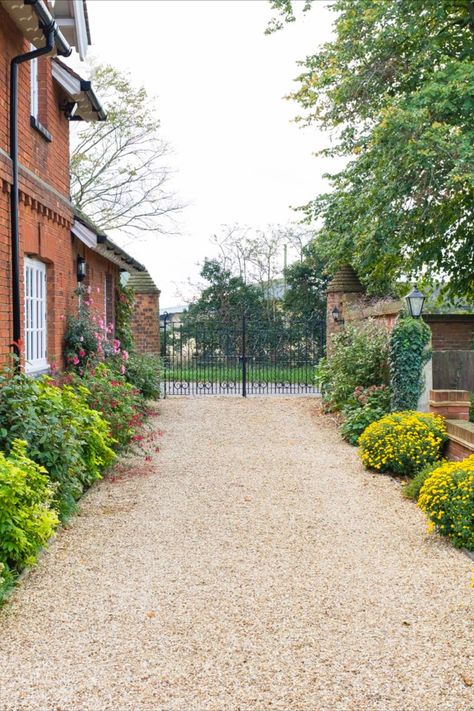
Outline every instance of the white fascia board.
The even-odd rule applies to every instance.
[[[85,59],[88,48],[88,38],[84,4],[83,0],[57,0],[54,10],[55,12],[55,19],[60,29],[68,39],[69,43],[77,49],[81,62]]]
[[[91,230],[79,221],[75,220],[72,226],[71,230],[74,235],[88,247],[95,250],[97,249],[97,234]]]
[[[81,61],[85,60],[88,48],[88,37],[85,17],[84,4],[83,0],[72,0],[73,12],[74,18],[76,22],[77,50],[79,54]]]
[[[56,62],[52,62],[52,76],[71,98],[75,99],[81,92],[81,84],[80,80],[72,75]]]

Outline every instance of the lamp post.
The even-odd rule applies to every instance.
[[[423,305],[425,300],[425,296],[419,291],[417,286],[415,283],[413,290],[405,297],[407,303],[409,314],[414,318],[420,318],[423,310]]]

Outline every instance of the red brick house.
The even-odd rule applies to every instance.
[[[56,0],[53,9],[46,0],[0,0],[0,362],[5,362],[12,351],[19,352],[27,373],[45,372],[51,362],[61,363],[66,314],[75,308],[75,290],[79,278],[101,296],[96,298],[107,322],[113,321],[115,289],[122,271],[141,272],[145,269],[105,236],[97,233],[82,216],[75,215],[70,199],[69,150],[69,123],[70,119],[92,121],[105,120],[106,114],[90,83],[71,70],[57,56],[68,56],[73,46],[84,59],[90,40],[86,0]],[[15,102],[15,83],[13,72],[17,74],[17,98]]]

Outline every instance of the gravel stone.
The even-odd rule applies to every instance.
[[[123,461],[128,470],[93,487],[70,525],[60,531],[33,571],[25,575],[12,600],[0,613],[0,710],[7,711],[251,711],[263,709],[294,711],[474,711],[474,631],[472,561],[438,537],[427,534],[424,516],[411,502],[402,499],[398,481],[363,470],[355,449],[342,442],[333,424],[319,413],[315,398],[204,398],[171,398],[161,403],[156,427],[162,429],[161,449],[150,462],[137,458]]]

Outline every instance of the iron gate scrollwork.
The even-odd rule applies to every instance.
[[[170,322],[165,313],[161,330],[162,354],[164,367],[163,384],[164,397],[171,395],[238,395],[287,394],[317,394],[318,390],[314,382],[315,367],[325,352],[325,322],[318,318],[301,321],[269,320],[263,324],[243,316],[238,324],[229,324],[203,320],[191,324]]]

